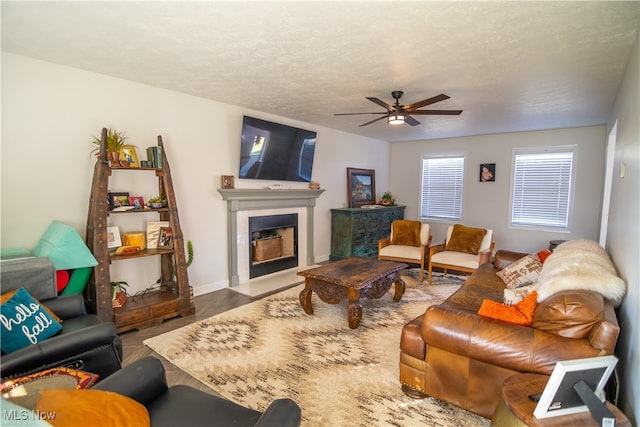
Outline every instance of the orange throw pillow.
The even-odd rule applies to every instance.
[[[56,389],[46,389],[41,391],[41,396],[34,411],[41,414],[56,414],[45,420],[56,427],[61,426],[80,426],[109,427],[113,426],[126,427],[137,427],[150,426],[150,418],[147,410],[143,405],[131,398],[113,392],[98,390]]]
[[[518,325],[529,326],[532,324],[533,316],[537,303],[537,292],[533,290],[530,294],[514,306],[505,306],[504,304],[496,302],[492,300],[485,299],[482,304],[478,313],[481,316],[487,317]]]

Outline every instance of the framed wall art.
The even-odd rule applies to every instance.
[[[347,190],[349,207],[353,208],[365,205],[372,205],[376,203],[375,196],[375,170],[367,169],[347,168]]]
[[[224,189],[234,189],[234,176],[221,175],[221,188]]]
[[[495,176],[496,164],[494,163],[492,164],[480,164],[480,168],[479,181],[482,182],[494,182],[495,180]]]

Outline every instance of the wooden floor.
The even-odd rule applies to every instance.
[[[165,368],[169,385],[184,384],[213,394],[212,389],[173,365],[143,344],[144,340],[207,318],[251,302],[256,299],[226,288],[193,298],[197,313],[190,316],[173,318],[165,321],[160,325],[138,331],[131,331],[120,334],[123,344],[123,365],[127,365],[145,356],[153,356],[161,360]]]

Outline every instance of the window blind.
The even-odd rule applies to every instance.
[[[554,227],[567,229],[569,225],[569,218],[572,186],[573,164],[575,149],[571,148],[550,152],[515,152],[514,157],[514,170],[512,194],[511,225]]]
[[[421,208],[420,214],[422,218],[435,219],[460,220],[462,212],[463,177],[464,167],[464,156],[441,156],[439,157],[423,157],[422,166],[422,175]]]

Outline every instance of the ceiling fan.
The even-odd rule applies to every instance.
[[[460,115],[463,110],[417,110],[419,108],[439,102],[451,98],[444,93],[409,105],[400,105],[399,101],[404,92],[399,90],[390,93],[395,100],[395,104],[391,105],[375,97],[367,97],[365,98],[381,106],[387,110],[386,112],[345,113],[337,113],[333,116],[350,115],[355,115],[374,114],[383,116],[362,124],[361,123],[360,127],[366,126],[380,120],[387,118],[388,123],[394,125],[406,123],[414,127],[421,123],[410,115]]]

